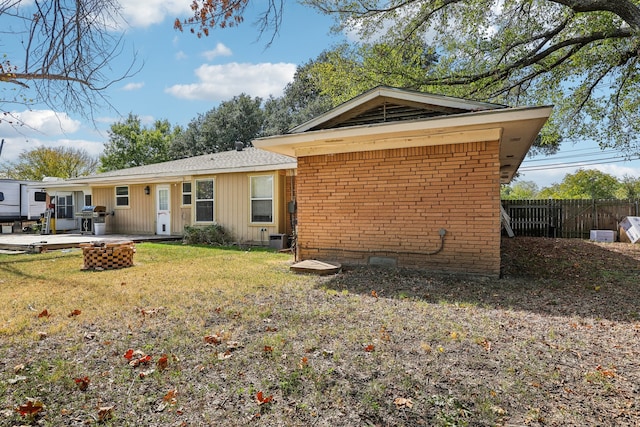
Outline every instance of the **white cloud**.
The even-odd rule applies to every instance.
[[[206,58],[206,59],[210,61],[217,57],[222,56],[230,56],[232,55],[232,51],[226,46],[222,43],[217,43],[215,49],[206,51],[201,54]]]
[[[183,0],[148,0],[144,1],[136,0],[119,0],[122,7],[122,13],[128,24],[133,27],[145,27],[162,22],[168,17],[171,21],[177,17],[188,15],[191,11],[189,6],[191,2]]]
[[[623,166],[619,164],[605,164],[596,166],[594,167],[602,172],[607,173],[616,177],[621,178],[627,175],[637,178],[640,178],[640,162],[637,161],[631,164],[637,167],[627,166]]]
[[[169,87],[164,91],[176,97],[192,100],[224,101],[243,93],[253,96],[266,97],[270,95],[281,96],[286,85],[293,80],[297,64],[287,63],[263,63],[259,64],[237,63],[230,63],[222,65],[202,65],[194,71],[199,81],[191,84],[180,84]]]
[[[184,60],[188,58],[188,56],[185,52],[181,50],[175,54],[175,59],[178,60]]]
[[[76,133],[80,128],[81,122],[73,119],[65,113],[48,110],[29,110],[20,112],[12,112],[11,115],[15,120],[13,121],[24,124],[20,126],[11,125],[5,121],[0,121],[0,133],[7,135],[15,134],[27,137],[32,135],[47,136]]]
[[[122,89],[122,90],[127,91],[133,91],[138,90],[144,87],[145,82],[133,82],[125,85]]]

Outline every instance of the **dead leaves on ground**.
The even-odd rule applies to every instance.
[[[74,378],[74,381],[80,391],[86,391],[88,388],[90,381],[89,377],[85,375],[85,377],[78,378]]]
[[[396,408],[400,409],[401,408],[407,408],[411,409],[413,407],[413,403],[411,399],[410,398],[396,397],[393,402],[396,406]]]
[[[45,405],[41,401],[34,399],[28,398],[25,403],[15,408],[15,411],[19,413],[23,417],[35,417],[35,415],[41,412],[45,409]]]

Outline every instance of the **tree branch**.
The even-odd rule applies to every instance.
[[[640,9],[637,4],[629,0],[549,0],[549,1],[566,6],[577,12],[592,12],[605,11],[610,12],[618,16],[637,32],[640,31]]]

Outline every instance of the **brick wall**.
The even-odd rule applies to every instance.
[[[435,271],[480,274],[498,276],[500,269],[500,238],[499,145],[498,141],[312,156],[298,158],[297,194],[298,212],[298,238],[300,259],[336,260],[348,263],[367,263],[373,261],[429,269]],[[443,248],[438,252],[441,244],[440,229],[446,229]]]

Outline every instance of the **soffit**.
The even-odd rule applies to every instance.
[[[540,107],[502,108],[419,119],[326,129],[311,130],[254,140],[254,146],[270,151],[294,157],[347,152],[367,151],[396,148],[496,140],[500,141],[500,178],[503,183],[510,182],[551,112],[551,106]]]

